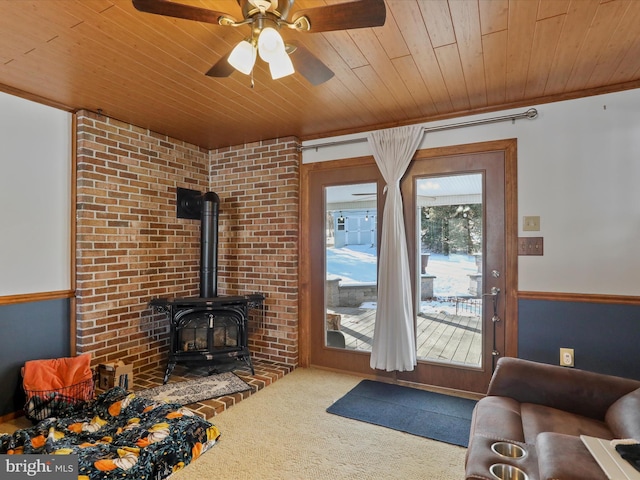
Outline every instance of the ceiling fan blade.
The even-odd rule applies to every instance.
[[[296,20],[304,16],[309,20],[310,26],[309,32],[322,32],[338,30],[372,27],[384,25],[386,18],[386,10],[384,0],[360,0],[344,3],[299,10],[295,12],[292,18],[292,23],[296,23]]]
[[[231,20],[234,24],[236,19],[225,13],[194,6],[174,2],[167,0],[133,0],[133,4],[136,9],[142,12],[161,15],[213,24],[220,24],[220,18],[223,17]]]
[[[296,48],[290,55],[295,70],[308,80],[312,85],[317,86],[329,80],[334,76],[334,72],[328,68],[325,64],[304,47],[293,43]]]
[[[231,53],[230,51],[223,57],[219,59],[217,63],[210,68],[210,69],[204,74],[211,77],[222,78],[230,76],[235,70],[234,67],[229,64],[228,59]]]

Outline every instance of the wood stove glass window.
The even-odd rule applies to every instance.
[[[208,342],[208,316],[203,313],[196,314],[191,314],[186,320],[186,321],[178,331],[178,346],[183,351],[207,351],[209,347]]]
[[[217,349],[229,347],[236,347],[238,344],[238,323],[234,318],[226,315],[219,315],[215,317],[215,321],[212,333],[213,337],[212,342],[214,349]]]
[[[238,320],[234,314],[225,312],[213,312],[208,311],[191,313],[182,319],[180,327],[177,332],[178,338],[178,348],[183,352],[210,351],[238,346],[239,328]]]

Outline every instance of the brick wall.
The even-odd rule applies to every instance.
[[[77,353],[91,352],[95,363],[122,359],[139,370],[149,366],[167,363],[168,323],[163,314],[153,314],[147,305],[151,298],[162,296],[193,296],[198,294],[199,222],[176,218],[175,193],[177,186],[205,191],[209,181],[209,152],[192,145],[87,111],[77,113],[77,240],[76,245],[77,267]]]
[[[215,191],[220,196],[219,295],[230,295],[261,292],[267,297],[265,317],[260,323],[256,316],[250,323],[250,350],[255,357],[298,365],[297,291],[298,168],[299,158],[293,138],[263,142],[209,152],[192,145],[87,111],[79,111],[77,116],[77,338],[77,353],[92,352],[94,364],[119,359],[134,364],[136,371],[166,363],[168,344],[168,323],[164,314],[154,313],[147,306],[150,299],[165,296],[198,296],[200,221],[176,218],[175,187]]]
[[[299,210],[299,153],[296,149],[296,138],[290,138],[258,142],[241,146],[222,149],[212,152],[211,187],[221,198],[219,261],[220,265],[219,294],[243,294],[262,291],[266,297],[266,314],[263,322],[251,321],[249,325],[249,346],[253,356],[297,366],[298,358],[298,232]]]

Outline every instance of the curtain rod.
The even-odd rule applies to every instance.
[[[516,114],[489,118],[485,119],[449,124],[433,127],[423,127],[423,133],[446,130],[470,126],[501,122],[510,120],[515,124],[515,120],[525,118],[534,119],[538,116],[538,112],[534,107],[524,112]],[[360,137],[351,139],[330,142],[304,146],[299,146],[297,150],[302,151],[312,149],[318,150],[318,148],[353,143],[358,143],[367,141],[367,137]]]

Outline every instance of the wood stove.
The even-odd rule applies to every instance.
[[[212,372],[232,361],[244,361],[254,373],[248,346],[248,331],[249,309],[258,309],[263,305],[264,296],[259,293],[243,296],[226,296],[211,298],[179,298],[171,299],[161,298],[152,300],[149,305],[167,313],[170,320],[170,348],[168,362],[163,383],[167,382],[176,364],[199,365],[207,365],[212,367]]]
[[[200,296],[191,298],[159,298],[151,300],[149,305],[158,310],[167,313],[170,323],[170,348],[168,362],[164,378],[166,384],[176,364],[199,365],[207,365],[213,368],[212,372],[231,362],[244,361],[255,374],[248,347],[248,325],[250,309],[258,309],[263,306],[264,296],[259,293],[240,296],[217,296],[217,257],[219,198],[214,192],[206,192],[198,202],[198,196],[193,196],[189,208],[200,210],[201,222]]]

